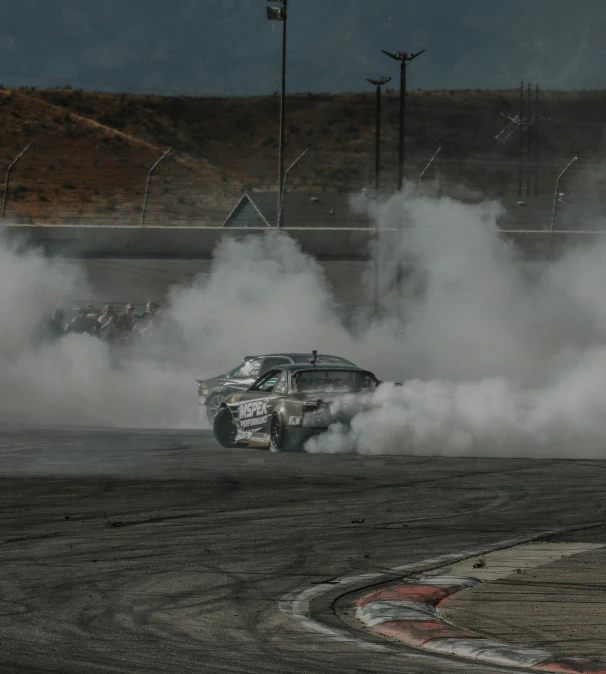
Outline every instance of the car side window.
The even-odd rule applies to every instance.
[[[276,367],[288,364],[290,364],[290,359],[283,357],[268,357],[263,360],[263,363],[261,369],[261,374],[262,374]]]
[[[278,370],[276,371],[270,371],[264,376],[255,384],[251,387],[250,391],[256,391],[268,393],[272,392],[280,376],[281,372]]]
[[[274,388],[273,392],[279,395],[283,395],[287,393],[288,379],[288,373],[285,371],[283,371],[279,378],[278,382]]]

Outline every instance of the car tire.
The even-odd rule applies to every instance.
[[[269,430],[270,443],[269,447],[271,452],[298,452],[302,451],[302,444],[292,437],[292,432],[285,428],[282,418],[278,413],[274,413],[271,419]]]
[[[225,402],[226,398],[224,396],[214,393],[216,394],[211,394],[205,403],[207,417],[210,424],[213,425],[215,418],[221,409],[221,405]]]
[[[236,442],[237,428],[231,412],[226,406],[219,411],[214,420],[213,425],[213,430],[215,438],[219,444],[226,448],[246,447],[247,443]]]
[[[270,451],[277,452],[285,451],[285,445],[284,441],[285,431],[283,422],[281,416],[275,412],[271,417],[269,430],[270,446]]]

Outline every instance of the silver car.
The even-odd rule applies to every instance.
[[[338,365],[355,366],[355,364],[341,357],[324,354],[300,353],[279,353],[277,354],[256,355],[246,356],[240,364],[225,374],[197,381],[198,385],[198,402],[201,409],[205,408],[207,418],[212,425],[221,406],[232,393],[246,390],[263,374],[273,368],[293,364],[307,364],[315,357],[318,365]]]

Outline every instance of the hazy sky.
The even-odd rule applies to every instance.
[[[397,65],[381,53],[381,49],[415,51],[426,47],[427,51],[410,69],[410,87],[419,88],[513,87],[523,78],[547,87],[580,88],[605,87],[606,3],[602,0],[328,0],[289,0],[288,84],[291,91],[336,91],[365,89],[365,77],[397,74]],[[266,21],[265,0],[23,0],[0,0],[0,82],[9,85],[55,86],[64,83],[97,89],[246,95],[271,93],[279,87],[280,24]]]

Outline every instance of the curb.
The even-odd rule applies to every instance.
[[[538,672],[548,672],[560,674],[606,674],[606,663],[580,658],[567,658],[547,651],[517,647],[489,639],[477,633],[451,625],[443,620],[438,611],[439,603],[456,593],[482,583],[479,579],[467,577],[441,576],[432,576],[378,590],[358,598],[355,603],[357,618],[375,633],[397,639],[409,646],[422,649],[437,655],[458,657],[497,665],[531,669]]]

